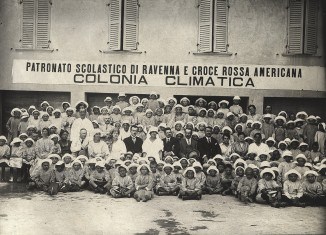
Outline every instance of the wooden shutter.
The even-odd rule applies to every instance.
[[[22,13],[23,11],[22,18],[22,36],[21,38],[22,48],[33,48],[34,46],[35,25],[35,1],[33,0],[24,0],[22,3],[22,8],[23,6]]]
[[[108,42],[109,46],[109,50],[121,50],[121,24],[122,18],[121,20],[122,7],[121,0],[111,0],[110,4],[109,5],[109,24],[108,28],[109,32],[109,40]]]
[[[36,48],[41,49],[49,48],[50,38],[50,4],[49,0],[37,0],[37,8],[36,29]]]
[[[199,7],[199,17],[198,48],[198,52],[212,52],[213,42],[212,44],[213,37],[212,33],[213,29],[213,0],[200,0]]]
[[[304,0],[289,0],[288,17],[288,53],[291,54],[302,54],[303,52],[303,34],[304,12]]]
[[[214,13],[214,40],[213,44],[214,48],[214,52],[227,52],[227,48],[228,24],[228,5],[227,0],[215,0]]]
[[[304,46],[304,53],[307,54],[316,54],[317,52],[317,35],[318,11],[319,1],[317,0],[307,0],[306,4],[305,25]]]
[[[135,50],[137,49],[138,39],[138,21],[139,15],[138,0],[125,0],[124,5],[124,15],[123,36],[123,50]]]

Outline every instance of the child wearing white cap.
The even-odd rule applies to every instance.
[[[284,124],[286,123],[286,119],[282,116],[277,116],[275,119],[275,134],[274,139],[275,139],[277,143],[284,140],[285,138],[285,131]]]
[[[56,163],[54,168],[53,177],[52,176],[50,182],[49,191],[48,189],[50,195],[54,195],[58,194],[59,190],[61,192],[66,192],[67,190],[67,188],[64,183],[65,179],[66,179],[67,171],[66,171],[64,162],[60,160]]]
[[[97,161],[95,165],[95,171],[94,171],[91,173],[89,183],[90,189],[96,193],[104,194],[108,192],[111,188],[112,184],[112,180],[109,173],[105,170],[105,165],[103,160],[101,161]]]
[[[253,202],[254,199],[256,195],[257,183],[257,179],[255,178],[254,177],[253,169],[251,167],[247,167],[245,170],[245,175],[240,181],[238,185],[237,191],[239,196],[240,201],[241,201],[246,203]]]
[[[273,137],[275,131],[274,124],[272,121],[272,116],[269,114],[265,114],[263,117],[262,127],[261,128],[262,134],[264,134],[266,139],[271,138],[269,137]]]
[[[228,107],[229,103],[227,100],[222,100],[218,103],[219,109],[216,111],[221,112],[225,113],[224,114],[224,118],[225,117],[228,115],[226,114],[230,112],[230,111]]]
[[[195,199],[200,200],[202,196],[202,192],[200,183],[198,179],[196,177],[196,172],[194,168],[192,167],[187,167],[184,173],[184,178],[182,179],[182,183],[180,188],[179,197],[180,198],[184,199],[182,200],[189,199]]]
[[[128,169],[129,168],[124,165],[120,165],[118,168],[118,173],[115,177],[112,182],[112,187],[110,190],[110,194],[115,198],[129,197],[129,198],[134,195],[133,194],[135,190],[134,184],[130,176],[128,174],[127,176]]]
[[[136,190],[134,194],[134,198],[139,202],[141,201],[145,202],[153,198],[153,186],[154,188],[153,176],[149,173],[151,172],[150,168],[147,164],[143,164],[139,166],[138,165],[137,172],[138,170],[138,175],[135,181],[135,188]]]
[[[141,125],[145,126],[143,127],[155,126],[155,122],[154,115],[153,111],[151,109],[147,109],[145,112],[145,114],[142,119],[141,121]]]
[[[22,113],[20,122],[18,128],[18,132],[19,134],[24,133],[26,133],[28,125],[28,121],[29,115],[26,111],[25,113]]]
[[[40,165],[42,166],[41,167],[37,169],[35,173],[31,178],[31,182],[29,182],[28,186],[28,190],[38,189],[43,191],[48,192],[49,187],[52,179],[54,177],[53,170],[50,169],[50,164],[51,166],[52,162],[50,159],[42,159]]]
[[[287,172],[295,167],[295,164],[291,161],[293,161],[293,157],[292,152],[291,152],[287,150],[283,152],[282,157],[284,161],[279,164],[278,168],[280,173],[280,177],[282,178],[282,182],[285,182],[286,178],[287,179],[285,175]]]
[[[11,142],[13,138],[17,137],[18,135],[18,127],[20,123],[20,118],[22,114],[21,110],[18,108],[14,108],[11,112],[11,116],[8,121],[7,120],[6,126],[8,133],[8,142]]]
[[[156,191],[157,195],[161,196],[164,195],[172,195],[176,196],[178,194],[179,190],[179,185],[177,184],[177,180],[176,176],[173,171],[174,167],[170,164],[166,164],[163,167],[163,171],[165,172],[161,175],[160,180],[156,187]]]
[[[29,138],[28,138],[23,142],[25,143],[22,148],[22,156],[23,160],[22,169],[22,181],[25,181],[29,180],[30,176],[30,168],[35,165],[36,153],[35,143],[33,139]]]
[[[74,192],[80,191],[81,187],[83,187],[84,184],[85,186],[85,181],[83,181],[84,172],[82,168],[84,168],[83,167],[82,163],[78,160],[77,159],[72,162],[72,167],[68,170],[67,175],[64,182],[67,188],[67,191]]]
[[[219,194],[222,192],[223,188],[221,184],[221,177],[220,177],[218,169],[213,165],[211,165],[207,170],[207,174],[204,191],[209,194]]]
[[[304,204],[302,199],[303,193],[303,189],[301,181],[301,177],[300,173],[293,169],[288,171],[285,175],[286,180],[283,185],[283,192],[282,201],[283,201],[289,206],[296,206],[305,207],[305,202]]]
[[[74,112],[74,109],[70,107],[68,108],[67,108],[65,112],[67,114],[62,117],[62,125],[63,129],[69,132],[69,135],[71,131],[71,127],[73,123],[76,119],[77,118],[73,116]]]
[[[321,184],[316,180],[319,174],[315,171],[310,170],[305,172],[304,177],[304,181],[302,185],[303,189],[303,200],[307,205],[316,206],[320,205],[325,204],[325,199],[326,195],[323,194],[323,189]]]
[[[37,130],[39,130],[40,114],[39,110],[36,110],[32,111],[31,115],[28,121],[28,126],[35,126]]]
[[[324,123],[319,123],[318,126],[318,130],[315,135],[314,140],[314,141],[318,143],[319,147],[318,149],[323,155],[325,152],[326,135],[326,124]]]
[[[0,136],[0,161],[1,173],[1,177],[0,181],[5,181],[5,168],[8,167],[9,167],[10,149],[10,148],[7,144],[7,138],[4,136]]]
[[[303,129],[303,135],[304,143],[305,141],[308,145],[310,149],[312,145],[313,144],[316,133],[318,130],[318,126],[316,124],[316,120],[315,116],[312,115],[307,118],[307,124]]]
[[[295,128],[295,122],[291,120],[286,123],[286,128],[285,137],[291,139],[293,139],[294,138],[299,140],[300,137],[299,137],[298,133]]]
[[[233,103],[231,107],[230,105],[230,112],[234,113],[234,115],[238,117],[239,115],[243,113],[243,109],[242,108],[239,104],[240,104],[241,98],[238,96],[234,96],[233,99]]]
[[[158,99],[159,97],[157,93],[155,92],[151,92],[149,96],[148,103],[148,108],[152,110],[154,113],[156,109],[159,108],[159,104]]]
[[[256,199],[257,202],[266,203],[270,204],[273,207],[279,207],[280,205],[279,201],[280,199],[282,188],[275,180],[275,175],[274,171],[270,168],[264,168],[266,169],[262,170],[260,174],[261,178],[258,182],[257,194]]]
[[[11,147],[11,152],[9,162],[9,164],[11,172],[11,177],[10,181],[17,182],[18,176],[20,174],[20,170],[22,166],[22,159],[23,155],[22,148],[23,150],[22,143],[24,142],[17,137],[13,139],[14,140],[10,143]]]
[[[132,108],[128,107],[127,107],[123,109],[122,112],[121,122],[123,123],[125,121],[129,123],[131,125],[135,124],[135,120],[133,114],[133,112]]]
[[[307,161],[307,159],[304,154],[298,154],[295,158],[296,162],[296,166],[292,169],[294,169],[301,174],[303,180],[303,177],[305,173],[305,172],[309,171],[309,169],[305,164]]]
[[[116,102],[116,106],[119,106],[121,110],[122,110],[130,105],[127,101],[126,103],[126,94],[122,92],[120,92],[118,96],[118,102]]]

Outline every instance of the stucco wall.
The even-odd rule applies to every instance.
[[[0,59],[0,90],[34,90],[47,91],[51,90],[71,92],[72,102],[85,98],[85,92],[110,92],[115,93],[120,90],[130,93],[141,93],[145,94],[157,88],[147,87],[136,90],[131,86],[117,87],[103,86],[51,85],[13,84],[11,71],[13,59],[20,59],[78,61],[121,62],[168,63],[224,64],[275,65],[324,66],[325,62],[323,52],[322,10],[319,11],[319,20],[318,56],[284,56],[286,42],[287,0],[230,0],[229,19],[229,51],[234,54],[230,56],[202,55],[193,55],[197,50],[197,37],[198,15],[197,0],[140,0],[139,50],[142,54],[124,53],[105,54],[98,51],[107,49],[108,32],[107,27],[107,6],[108,0],[53,0],[52,13],[51,37],[53,52],[45,51],[19,51],[20,25],[20,5],[18,0],[0,0],[0,7]],[[325,92],[301,91],[254,90],[244,89],[192,88],[164,88],[159,90],[163,98],[176,94],[200,95],[201,94],[227,96],[238,95],[249,96],[249,102],[258,105],[258,110],[262,110],[263,97],[283,96],[304,97],[325,97]]]

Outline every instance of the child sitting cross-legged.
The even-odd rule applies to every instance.
[[[84,186],[86,182],[82,180],[84,175],[84,172],[82,168],[83,167],[82,163],[78,160],[74,160],[72,163],[72,167],[68,170],[66,179],[65,180],[65,184],[67,188],[67,191],[71,192],[75,192],[80,191],[83,186]]]
[[[325,195],[323,195],[323,190],[322,185],[318,182],[316,180],[318,176],[318,173],[314,171],[310,170],[304,173],[305,180],[302,185],[303,189],[303,201],[308,205],[312,206],[316,206],[321,205],[323,201],[325,204]]]
[[[105,194],[111,187],[112,180],[111,179],[109,174],[105,169],[104,171],[105,165],[104,161],[98,161],[97,163],[96,161],[95,168],[96,170],[91,173],[89,183],[90,189],[96,193]]]
[[[52,163],[53,162],[49,159],[43,159],[41,162],[41,166],[32,177],[31,180],[28,185],[28,190],[38,189],[43,191],[48,192],[49,187],[50,185],[51,179],[53,176],[53,170],[50,170],[50,166]]]
[[[273,207],[280,207],[281,204],[279,203],[282,189],[280,185],[274,180],[275,178],[275,174],[272,168],[266,168],[262,170],[260,174],[261,178],[258,182],[258,187],[257,192],[256,201],[260,203],[267,203],[271,205]]]
[[[133,182],[130,176],[128,174],[127,176],[128,167],[127,167],[124,165],[120,165],[118,168],[118,175],[113,179],[112,183],[112,187],[110,190],[112,197],[117,198],[121,198],[126,197],[130,198],[133,194],[135,190]]]
[[[51,183],[48,190],[50,195],[55,195],[59,193],[57,192],[67,192],[67,188],[64,183],[66,176],[67,172],[66,174],[65,166],[64,162],[60,160],[55,164],[54,175],[51,179]]]
[[[176,196],[177,195],[179,191],[179,187],[177,184],[177,180],[176,176],[173,171],[174,167],[170,164],[165,164],[163,168],[164,173],[160,178],[160,180],[156,188],[157,188],[156,191],[157,195],[161,196],[164,195],[172,195]]]
[[[136,191],[134,195],[134,197],[138,202],[142,201],[145,202],[151,199],[153,195],[153,177],[150,173],[150,167],[147,165],[149,164],[143,164],[139,166],[137,170],[138,171],[138,175],[135,181],[135,185]]]
[[[206,184],[205,188],[205,192],[206,192],[211,195],[212,194],[220,194],[223,190],[223,188],[221,184],[221,180],[218,169],[213,165],[211,165],[207,170]]]
[[[283,189],[284,194],[282,197],[282,201],[286,203],[286,205],[293,206],[305,207],[305,202],[304,204],[302,198],[303,194],[303,190],[301,180],[301,174],[295,170],[291,168],[285,175],[286,179],[288,179],[284,182]]]
[[[184,174],[184,178],[183,178],[179,194],[179,198],[182,198],[183,200],[188,199],[195,199],[200,200],[202,195],[202,193],[200,183],[198,179],[196,177],[196,172],[194,168],[193,167],[189,167],[185,170]]]
[[[245,175],[240,181],[237,189],[240,201],[242,201],[246,203],[251,202],[254,200],[257,186],[257,179],[254,178],[254,173],[252,168],[251,167],[247,167],[245,170]]]

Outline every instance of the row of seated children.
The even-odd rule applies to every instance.
[[[245,203],[255,202],[262,203],[267,203],[275,207],[294,205],[303,207],[307,205],[316,206],[325,205],[326,181],[326,160],[317,168],[309,167],[302,173],[304,156],[297,156],[296,160],[298,165],[294,168],[290,151],[283,154],[284,162],[280,163],[278,167],[274,164],[261,164],[259,168],[253,164],[248,164],[242,159],[237,159],[234,163],[224,161],[222,156],[217,156],[202,165],[193,158],[188,159],[184,158],[179,160],[170,156],[166,157],[164,161],[155,162],[154,158],[150,157],[146,158],[139,157],[135,158],[130,154],[117,161],[110,159],[104,161],[100,158],[88,159],[84,156],[78,156],[70,165],[66,165],[56,153],[41,161],[39,169],[35,170],[28,185],[29,190],[36,188],[47,192],[52,195],[62,192],[73,192],[88,189],[97,193],[108,194],[115,198],[126,197],[133,197],[138,201],[147,201],[153,198],[154,194],[161,196],[166,195],[178,196],[183,199],[201,199],[203,194],[210,194],[233,195]]]

